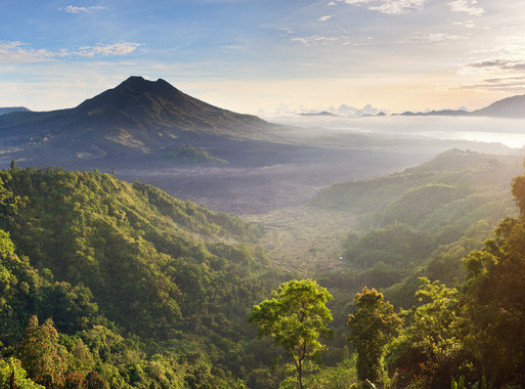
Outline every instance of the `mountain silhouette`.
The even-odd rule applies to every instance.
[[[239,138],[243,139],[257,137],[272,125],[255,116],[236,113],[219,108],[187,95],[163,80],[149,81],[141,77],[132,76],[116,87],[105,91],[73,108],[46,112],[16,112],[0,115],[0,130],[3,149],[17,150],[11,154],[11,158],[44,163],[56,161],[64,165],[79,159],[89,160],[105,158],[114,161],[118,159],[131,159],[148,154],[153,157],[172,145],[180,144],[181,140],[191,144],[196,139],[214,137]]]

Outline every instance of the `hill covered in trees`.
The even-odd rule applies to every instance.
[[[239,375],[245,378],[257,367],[256,342],[245,322],[246,309],[283,278],[267,268],[265,256],[252,245],[262,230],[233,216],[212,212],[193,203],[177,200],[148,185],[124,183],[107,174],[67,171],[56,169],[15,169],[0,172],[1,254],[0,279],[0,343],[3,356],[16,356],[33,379],[48,386],[71,387],[60,381],[97,377],[103,387],[240,387]],[[250,370],[237,361],[241,356],[249,359]],[[228,363],[235,367],[236,379],[228,367]]]

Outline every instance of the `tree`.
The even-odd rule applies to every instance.
[[[466,336],[459,331],[464,331],[465,323],[458,319],[459,301],[460,295],[458,290],[454,288],[448,288],[438,281],[431,282],[423,277],[419,279],[422,283],[416,294],[421,305],[402,312],[407,324],[400,332],[398,337],[389,344],[387,358],[389,370],[395,370],[393,388],[404,388],[410,385],[419,388],[441,388],[450,386],[451,377],[459,377],[469,373],[469,356],[462,343],[462,339]]]
[[[395,312],[392,305],[383,299],[383,294],[374,289],[369,289],[365,286],[361,293],[357,293],[354,300],[355,308],[354,314],[349,314],[347,323],[350,330],[349,340],[355,347],[358,355],[357,362],[357,371],[358,379],[362,382],[368,380],[375,384],[381,385],[384,373],[383,358],[386,346],[391,339],[395,331],[401,326],[402,322]]]
[[[21,366],[19,360],[12,358],[5,360],[0,358],[0,388],[34,389],[45,389],[43,386],[39,385],[27,378],[25,370]]]
[[[269,336],[280,346],[284,349],[287,355],[293,360],[297,374],[298,388],[303,389],[302,375],[303,371],[303,364],[305,360],[325,347],[317,339],[328,331],[326,324],[333,320],[330,311],[326,306],[327,301],[334,299],[326,288],[319,286],[316,281],[309,279],[307,280],[294,280],[281,284],[277,291],[273,291],[273,298],[264,301],[253,307],[249,321],[257,325],[259,330],[259,336]]]
[[[25,369],[27,369],[30,377],[38,383],[46,385],[53,383],[60,374],[62,370],[62,359],[60,356],[60,346],[58,342],[58,334],[53,325],[52,319],[48,319],[40,327],[38,324],[38,318],[34,315],[30,319],[25,336],[20,346],[20,350],[21,360]]]

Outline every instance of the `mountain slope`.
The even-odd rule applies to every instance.
[[[379,261],[400,263],[407,260],[409,256],[401,250],[397,259],[393,247],[399,243],[408,240],[411,233],[426,234],[428,243],[426,254],[422,255],[416,250],[415,262],[421,262],[426,259],[432,249],[452,243],[461,238],[466,231],[474,228],[483,219],[486,223],[488,232],[497,221],[507,215],[513,213],[514,209],[508,190],[508,184],[512,178],[520,172],[520,158],[516,156],[497,156],[457,150],[452,150],[441,154],[425,164],[389,176],[367,180],[335,184],[321,191],[312,201],[312,205],[323,208],[352,211],[360,217],[361,230],[368,231],[359,237],[349,237],[346,244],[347,248],[346,254],[355,264],[371,266]],[[426,240],[419,236],[415,241],[420,243]],[[390,249],[377,250],[382,245]]]
[[[12,355],[13,351],[23,347],[24,330],[37,314],[39,321],[55,327],[60,332],[61,354],[63,369],[84,375],[93,370],[111,384],[100,388],[244,387],[237,377],[247,377],[272,350],[267,350],[261,358],[256,351],[262,348],[246,324],[246,309],[266,296],[283,278],[268,268],[264,256],[253,244],[261,233],[261,229],[230,215],[210,211],[193,203],[178,200],[155,188],[141,183],[127,184],[107,174],[48,169],[14,169],[0,172],[0,355]]]
[[[75,108],[46,112],[16,112],[0,116],[0,131],[3,148],[12,151],[12,159],[35,161],[39,163],[54,163],[48,156],[52,154],[55,159],[55,164],[67,165],[72,162],[80,160],[107,160],[109,165],[117,160],[143,158],[159,158],[155,154],[174,145],[180,146],[181,141],[191,144],[193,139],[201,137],[222,137],[245,138],[256,137],[270,127],[270,124],[254,116],[239,114],[213,106],[185,94],[163,80],[148,81],[140,77],[131,77],[116,87],[85,101]]]
[[[525,95],[518,95],[499,100],[488,106],[482,109],[473,112],[472,115],[485,116],[497,117],[520,118],[525,118]]]

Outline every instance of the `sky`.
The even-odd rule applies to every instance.
[[[215,105],[235,111],[269,116],[294,112],[334,111],[369,105],[390,112],[453,108],[478,109],[507,96],[525,93],[525,6],[521,0],[150,0],[0,0],[0,107],[23,106],[39,111],[73,107],[133,75],[152,80],[162,78],[184,92]]]

